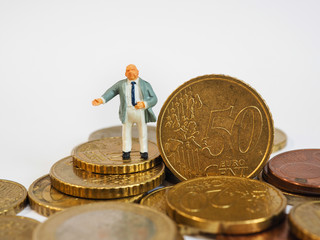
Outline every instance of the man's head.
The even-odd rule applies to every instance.
[[[127,66],[126,69],[125,75],[128,79],[132,81],[133,80],[137,79],[139,75],[139,72],[136,66],[132,64],[131,64]]]

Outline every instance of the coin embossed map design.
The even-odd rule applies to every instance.
[[[146,160],[141,159],[139,149],[139,141],[135,137],[132,141],[132,147],[131,156],[130,160],[122,160],[122,151],[121,147],[122,141],[121,137],[111,137],[84,143],[78,146],[73,150],[73,158],[75,166],[87,171],[104,174],[121,174],[137,172],[144,171],[151,168],[160,163],[160,154],[156,144],[149,141],[148,144],[148,148],[149,158]]]
[[[116,175],[109,175],[92,173],[73,166],[73,162],[72,157],[67,157],[57,162],[51,167],[50,176],[52,186],[63,193],[78,197],[97,199],[102,199],[119,198],[138,195],[148,191],[160,185],[164,179],[165,176],[164,171],[165,167],[163,163],[160,164],[146,171],[137,173]]]
[[[40,214],[48,217],[49,216],[56,212],[58,212],[71,207],[91,203],[106,201],[110,201],[108,200],[79,198],[67,195],[60,192],[51,186],[51,181],[49,175],[46,175],[33,182],[29,188],[28,192],[29,200],[32,209],[33,209]],[[143,193],[135,196],[123,198],[116,199],[112,199],[112,201],[127,202],[137,202],[143,197]]]
[[[218,176],[205,177],[197,178],[182,182],[174,186],[167,194],[167,202],[168,206],[167,211],[169,216],[173,217],[176,222],[197,228],[204,232],[215,234],[247,234],[262,231],[280,222],[283,218],[286,205],[286,199],[281,191],[265,183],[255,180],[240,177]]]
[[[245,83],[232,77],[221,75],[204,75],[190,80],[179,87],[168,97],[159,114],[157,125],[157,141],[161,155],[167,166],[180,180],[184,180],[204,176],[214,176],[225,175],[247,177],[255,177],[260,171],[271,154],[274,132],[273,121],[267,105],[257,92]]]
[[[22,210],[27,204],[27,191],[24,186],[18,183],[12,181],[1,179],[0,180],[0,215],[14,215]]]

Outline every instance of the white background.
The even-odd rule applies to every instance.
[[[302,148],[319,148],[320,125],[320,67],[320,14],[320,2],[316,0],[292,1],[278,0],[252,1],[244,0],[152,1],[64,0],[46,1],[0,0],[0,137],[1,159],[0,178],[17,181],[27,188],[37,178],[48,173],[53,163],[70,154],[73,147],[87,140],[90,133],[98,129],[119,124],[118,113],[118,97],[104,106],[93,108],[90,101],[99,96],[116,81],[123,79],[126,65],[132,63],[137,65],[141,77],[151,83],[159,100],[154,110],[157,115],[162,105],[171,92],[187,80],[205,74],[225,74],[247,82],[261,94],[270,108],[276,126],[287,133],[289,141],[286,150]],[[21,213],[41,220],[45,219],[28,209]]]

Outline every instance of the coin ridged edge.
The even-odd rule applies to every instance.
[[[48,217],[53,214],[62,210],[63,210],[62,208],[50,206],[51,205],[47,205],[38,201],[37,200],[36,196],[33,193],[32,189],[33,189],[35,184],[39,182],[41,180],[49,176],[49,174],[43,175],[45,176],[40,177],[33,182],[30,186],[28,190],[28,196],[29,202],[31,209],[44,216]]]
[[[271,188],[277,192],[279,197],[282,198],[282,203],[279,207],[277,211],[273,213],[273,215],[266,219],[266,217],[259,218],[240,221],[213,221],[200,218],[201,217],[192,216],[192,219],[188,214],[183,212],[171,205],[168,199],[168,194],[167,197],[167,214],[177,222],[197,229],[201,232],[205,233],[220,234],[248,234],[253,233],[260,232],[275,225],[283,220],[285,216],[285,212],[287,200],[286,198],[280,190],[269,184],[252,179],[246,179],[252,181],[256,181],[270,188]],[[196,178],[197,180],[201,179],[205,179],[209,177],[199,177],[201,178]],[[222,176],[215,176],[209,178],[219,178]],[[229,178],[237,178],[241,179],[241,177],[229,177],[223,176]],[[175,187],[186,182],[182,182],[174,186]]]
[[[86,171],[102,174],[127,174],[145,171],[157,165],[161,162],[161,158],[159,157],[144,162],[127,165],[101,165],[84,161],[78,158],[76,157],[78,156],[73,155],[73,162],[74,166],[76,166]]]
[[[64,182],[55,177],[52,171],[53,167],[51,168],[50,173],[50,177],[52,186],[57,189],[57,190],[69,195],[78,197],[94,199],[110,199],[127,197],[141,194],[150,190],[160,185],[165,178],[165,170],[164,172],[165,167],[163,163],[163,164],[159,174],[148,180],[144,182],[138,184],[134,184],[130,186],[122,186],[109,188],[103,187],[98,187],[92,188],[76,185],[70,183]]]
[[[28,203],[27,190],[22,184],[13,181],[2,179],[0,179],[0,181],[9,182],[17,185],[22,188],[23,192],[23,196],[24,196],[21,200],[17,202],[17,204],[12,206],[11,208],[5,209],[1,211],[0,212],[0,216],[5,215],[15,215],[21,211],[26,207]]]
[[[269,117],[266,118],[268,123],[270,127],[268,133],[269,131],[269,136],[268,140],[271,144],[268,145],[263,159],[258,166],[245,178],[253,178],[257,176],[270,157],[272,152],[274,137],[274,123],[272,115],[270,110],[264,99],[262,97],[253,87],[243,81],[233,77],[227,75],[219,74],[206,74],[208,75],[199,76],[191,79],[183,83],[178,87],[169,95],[164,103],[161,108],[160,112],[158,116],[156,131],[157,144],[159,149],[160,154],[165,164],[169,169],[179,180],[183,181],[188,179],[180,175],[172,166],[166,157],[164,153],[163,147],[160,140],[161,138],[161,123],[163,115],[167,108],[170,99],[177,95],[177,89],[181,90],[185,84],[189,83],[193,83],[213,76],[218,77],[225,78],[229,80],[235,81],[239,83],[251,91],[255,93],[254,95],[255,99],[259,102],[264,110],[270,114],[264,114]]]
[[[297,238],[305,240],[320,240],[320,236],[318,236],[299,226],[300,225],[296,223],[294,218],[293,215],[298,208],[303,205],[306,205],[314,203],[320,203],[320,201],[308,201],[310,202],[302,203],[296,206],[290,211],[288,219],[289,221],[290,230]]]

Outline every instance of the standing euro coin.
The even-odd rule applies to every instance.
[[[280,222],[283,218],[286,205],[286,199],[281,191],[265,183],[259,181],[246,178],[221,176],[216,176],[212,177],[205,177],[197,178],[182,182],[174,186],[167,194],[168,214],[178,223],[197,228],[203,232],[218,234],[248,234],[262,231]]]
[[[204,75],[190,80],[179,87],[168,97],[159,114],[157,125],[157,139],[160,153],[168,168],[181,180],[191,179],[197,177],[214,175],[215,176],[225,175],[245,177],[255,177],[260,171],[268,159],[272,150],[274,130],[272,117],[268,108],[264,101],[257,92],[248,85],[241,81],[231,77],[222,75]]]

